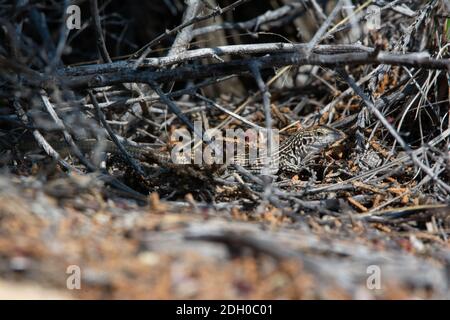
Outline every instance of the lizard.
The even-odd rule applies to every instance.
[[[268,162],[269,174],[275,174],[280,170],[290,172],[299,172],[310,161],[322,151],[327,149],[345,139],[346,135],[342,131],[326,126],[320,125],[300,130],[291,135],[283,141],[277,151],[271,155],[269,159],[265,158],[258,158],[251,162],[247,159],[239,159],[235,157],[233,163],[237,163],[249,171],[255,173],[260,173]],[[100,142],[94,139],[83,139],[75,142],[83,153],[94,151],[98,147],[103,152],[117,154],[121,154],[119,149],[111,140],[104,140]],[[161,154],[157,151],[147,146],[142,146],[123,143],[123,145],[129,154],[137,158],[150,153],[153,158],[161,161],[166,162],[171,160],[169,155]],[[62,153],[66,153],[70,150],[67,146],[64,141],[58,141],[50,144],[57,150]],[[22,150],[30,150],[29,143],[19,144]]]

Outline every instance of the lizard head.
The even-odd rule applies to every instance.
[[[342,131],[325,126],[316,126],[298,132],[285,141],[283,149],[290,150],[285,157],[286,162],[298,165],[307,162],[320,152],[343,140],[346,136]]]
[[[305,135],[304,137],[307,147],[310,152],[316,153],[321,151],[330,147],[338,142],[342,141],[346,136],[342,131],[330,127],[324,126],[318,126],[309,129],[305,131]]]

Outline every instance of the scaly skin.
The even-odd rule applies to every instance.
[[[280,169],[285,171],[298,172],[309,161],[317,154],[344,139],[347,136],[339,130],[324,126],[317,126],[311,128],[300,130],[289,137],[281,144],[278,151],[266,161],[267,158],[258,158],[251,161],[240,158],[234,157],[232,161],[253,172],[260,172],[264,167],[268,168],[270,173],[274,174]],[[84,153],[93,151],[97,148],[103,152],[120,154],[120,150],[112,141],[106,140],[100,143],[96,140],[92,139],[87,139],[75,142],[80,149]],[[170,161],[169,155],[160,154],[154,150],[147,147],[136,146],[123,144],[128,153],[135,157],[139,157],[151,151],[153,156],[163,161]],[[65,142],[59,141],[50,144],[59,152],[66,155],[70,150]],[[33,148],[22,143],[21,149],[26,151]]]

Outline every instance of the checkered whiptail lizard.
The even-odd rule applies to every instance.
[[[325,126],[316,126],[296,132],[283,141],[277,151],[268,159],[270,161],[263,161],[267,158],[257,158],[252,161],[245,159],[238,159],[235,157],[233,163],[237,163],[246,169],[251,172],[261,172],[267,162],[270,173],[274,174],[280,169],[284,171],[297,172],[302,169],[304,165],[320,152],[343,140],[346,136],[342,131]],[[112,141],[106,140],[100,142],[93,139],[79,140],[75,142],[82,152],[90,152],[99,149],[103,152],[109,153],[120,154],[118,147]],[[160,154],[155,150],[148,147],[137,146],[123,143],[123,145],[129,154],[135,157],[140,157],[151,152],[152,156],[164,161],[170,161],[170,156],[166,155]],[[64,141],[51,143],[54,149],[62,153],[66,153],[70,150]],[[19,144],[19,148],[23,150],[31,150],[29,144]]]

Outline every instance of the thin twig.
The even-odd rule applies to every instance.
[[[98,7],[98,1],[96,0],[90,0],[90,8],[92,17],[94,22],[94,26],[96,37],[96,43],[102,60],[105,62],[111,63],[112,61],[106,47],[105,41],[101,25],[99,12]]]
[[[140,176],[145,177],[146,175],[141,167],[138,162],[134,161],[134,160],[128,153],[126,149],[121,143],[106,120],[105,116],[101,110],[98,104],[97,100],[90,90],[89,95],[97,113],[97,116],[99,120],[108,133],[111,139],[121,152],[125,159],[131,166]]]

